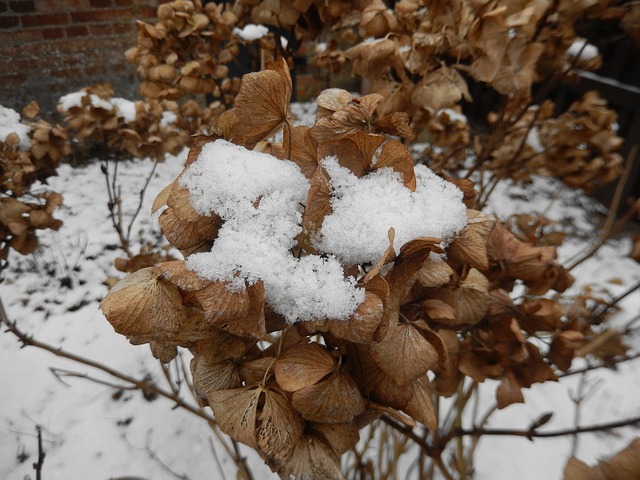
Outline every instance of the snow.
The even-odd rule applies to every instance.
[[[135,102],[123,98],[117,97],[113,97],[110,101],[112,105],[116,108],[117,114],[119,117],[123,118],[125,122],[129,123],[135,121],[137,113],[136,108]]]
[[[466,124],[468,121],[467,117],[463,114],[453,109],[449,108],[444,108],[446,109],[441,109],[436,112],[435,117],[437,118],[441,113],[445,113],[449,118],[452,122],[459,121],[460,121]]]
[[[529,131],[525,140],[527,145],[532,148],[535,152],[540,153],[544,152],[544,147],[541,142],[540,136],[539,135],[539,131],[537,127],[532,127]]]
[[[322,258],[314,255],[298,259],[289,252],[295,245],[295,238],[301,231],[301,210],[308,193],[309,183],[294,162],[280,160],[268,154],[251,151],[223,140],[218,140],[205,146],[198,158],[181,178],[181,184],[190,189],[190,200],[196,210],[204,216],[216,212],[224,221],[211,251],[191,255],[186,266],[207,279],[228,282],[231,289],[241,287],[245,279],[250,285],[260,280],[264,284],[266,301],[289,322],[326,318],[347,319],[364,299],[364,291],[356,287],[353,279],[345,280],[342,268],[334,257]]]
[[[89,96],[91,106],[95,108],[101,108],[108,111],[115,110],[117,116],[121,118],[127,123],[134,122],[137,114],[135,102],[124,98],[116,97],[106,100],[94,94],[89,94],[83,91],[77,91],[62,96],[59,100],[59,106],[62,111],[69,111],[71,108],[83,106],[82,102],[85,97]]]
[[[23,149],[28,149],[30,144],[29,134],[31,130],[31,126],[21,123],[21,118],[19,113],[10,108],[0,105],[0,141],[5,141],[8,135],[12,133],[16,133],[20,139],[19,147]]]
[[[237,36],[248,42],[254,41],[261,38],[265,36],[269,31],[267,27],[263,25],[247,24],[241,29],[237,27],[233,29],[232,33]]]
[[[579,56],[580,60],[589,61],[595,59],[599,54],[597,47],[593,45],[588,43],[585,39],[576,39],[572,44],[566,51],[566,55],[572,58],[575,58]]]
[[[462,192],[452,184],[443,180],[423,165],[416,165],[416,189],[413,193],[403,185],[402,176],[390,168],[382,168],[362,178],[358,178],[347,169],[339,165],[337,158],[329,157],[321,160],[330,177],[333,194],[331,204],[333,212],[325,218],[315,244],[318,249],[335,255],[347,264],[375,263],[381,258],[388,246],[388,231],[392,226],[395,230],[394,248],[398,251],[403,244],[418,237],[435,237],[441,239],[444,246],[466,225],[466,208],[462,202]]]
[[[165,127],[174,124],[177,120],[177,116],[174,112],[168,111],[163,111],[161,116],[160,125],[161,127]]]
[[[35,474],[32,465],[37,459],[36,424],[42,427],[45,453],[43,478],[54,480],[91,478],[141,478],[159,480],[221,478],[235,478],[236,469],[205,422],[162,399],[148,401],[137,391],[124,390],[118,400],[112,397],[115,389],[80,378],[65,378],[66,385],[57,380],[48,368],[62,368],[116,382],[94,370],[31,347],[21,348],[16,338],[2,330],[0,344],[0,478],[16,479]],[[103,282],[110,276],[124,276],[113,268],[113,260],[120,255],[117,236],[110,225],[105,182],[99,161],[82,167],[59,166],[59,176],[48,179],[51,189],[64,193],[64,206],[55,214],[65,222],[59,232],[40,232],[41,250],[25,258],[12,254],[10,268],[3,272],[0,295],[10,319],[16,320],[21,328],[40,340],[106,364],[138,379],[148,375],[156,385],[169,389],[162,372],[146,346],[133,346],[114,331],[97,308],[107,289]],[[592,200],[552,179],[535,178],[530,186],[516,186],[504,181],[495,190],[488,208],[504,220],[512,213],[544,213],[561,226],[575,228],[579,237],[559,248],[560,261],[566,261],[596,237],[602,213]],[[475,454],[474,478],[481,480],[531,480],[562,478],[562,470],[571,450],[573,438],[533,439],[494,436],[481,438]],[[580,406],[580,423],[584,425],[637,416],[640,391],[640,361],[621,363],[616,369],[600,369],[587,374],[587,382],[595,390]],[[487,427],[526,428],[544,412],[555,411],[553,418],[541,431],[572,427],[576,407],[570,398],[578,389],[580,374],[555,383],[549,382],[524,391],[527,404],[511,406],[492,415]],[[617,296],[640,279],[640,265],[625,256],[632,246],[628,233],[608,242],[598,254],[575,269],[575,293],[588,284]],[[185,153],[159,164],[150,183],[141,214],[134,225],[134,252],[147,243],[156,244],[161,236],[156,217],[148,214],[154,196],[182,171]],[[637,429],[625,428],[609,433],[579,435],[577,457],[590,464],[622,448],[637,435]],[[139,191],[155,162],[146,159],[118,163],[125,218],[128,222],[136,208]],[[495,381],[479,385],[478,406],[462,418],[464,428],[474,425],[473,411],[483,414],[495,401]],[[622,301],[613,323],[622,326],[640,312],[640,296],[632,294]],[[278,479],[251,449],[240,446],[256,479]],[[303,123],[313,122],[313,106],[292,105]],[[408,474],[397,477],[416,480],[415,458],[408,455],[401,462]],[[440,418],[444,417],[450,404],[445,398],[440,401]],[[223,473],[218,473],[212,447],[221,459]],[[637,334],[629,339],[634,352],[640,344]],[[452,450],[442,452],[445,464],[452,460]],[[21,462],[17,455],[21,452],[28,456]],[[620,277],[622,285],[609,282]],[[71,280],[72,289],[61,286]],[[189,355],[185,350],[184,359],[188,365]],[[464,438],[467,447],[473,439]]]

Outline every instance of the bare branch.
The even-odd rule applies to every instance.
[[[632,418],[606,423],[545,432],[540,432],[535,428],[525,430],[511,429],[495,429],[475,428],[467,430],[463,429],[456,429],[453,433],[454,436],[481,436],[485,435],[498,436],[518,436],[527,438],[531,440],[534,438],[548,438],[565,436],[578,434],[611,430],[627,426],[637,425],[640,424],[640,416]]]
[[[174,402],[176,406],[184,409],[202,418],[211,423],[215,423],[214,417],[207,413],[201,408],[188,404],[183,399],[171,392],[166,391],[147,381],[137,379],[124,374],[110,367],[90,359],[75,354],[37,340],[24,332],[18,328],[16,323],[8,320],[1,299],[0,300],[0,323],[4,323],[7,327],[8,331],[15,335],[24,346],[32,346],[52,353],[57,356],[71,360],[78,363],[83,364],[104,372],[118,379],[135,386],[141,390],[157,394]]]
[[[42,480],[42,469],[46,455],[43,448],[42,443],[42,432],[40,426],[36,426],[37,431],[38,447],[38,457],[37,462],[33,464],[33,467],[36,471],[36,480]]]

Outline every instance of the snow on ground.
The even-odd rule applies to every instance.
[[[34,472],[32,465],[37,459],[36,425],[41,426],[46,454],[42,476],[48,480],[93,478],[98,480],[132,478],[161,480],[177,478],[200,479],[222,478],[211,450],[216,447],[226,478],[235,478],[235,469],[204,421],[162,399],[148,400],[138,391],[125,391],[114,398],[114,388],[81,378],[65,377],[66,385],[54,377],[49,368],[65,369],[118,383],[99,372],[32,347],[21,349],[14,335],[2,332],[0,342],[0,479],[20,479]],[[113,268],[113,260],[120,255],[117,238],[109,219],[105,181],[98,162],[82,166],[61,165],[58,176],[50,179],[51,188],[64,194],[65,203],[58,215],[65,223],[60,231],[40,234],[42,247],[37,255],[22,258],[12,254],[12,264],[0,286],[0,294],[10,319],[38,339],[90,358],[138,378],[148,376],[163,388],[168,388],[159,365],[146,346],[131,346],[125,338],[115,333],[98,309],[98,303],[108,290],[104,283],[109,276],[123,276]],[[476,480],[558,479],[572,447],[572,438],[526,440],[513,437],[484,437],[476,450]],[[589,200],[548,180],[536,180],[529,188],[498,188],[489,209],[504,218],[511,212],[543,212],[564,225],[572,225],[582,234],[582,243],[570,243],[560,251],[561,260],[566,260],[595,237],[602,215]],[[594,390],[581,407],[580,424],[605,422],[640,415],[637,399],[640,394],[640,361],[623,363],[616,371],[601,369],[588,374],[586,385]],[[525,391],[526,405],[514,405],[493,415],[487,427],[525,428],[544,412],[555,411],[552,421],[542,429],[558,429],[574,426],[575,407],[570,398],[580,384],[579,374],[559,383],[546,383]],[[640,266],[626,257],[631,247],[629,238],[621,238],[607,244],[596,257],[577,268],[576,290],[593,281],[616,296],[640,279]],[[159,164],[148,188],[143,209],[133,229],[134,252],[144,243],[156,243],[161,237],[156,217],[149,214],[153,197],[181,171],[185,154]],[[628,427],[613,434],[587,434],[579,437],[577,456],[590,464],[624,446],[639,432]],[[153,166],[150,160],[120,162],[119,177],[126,212],[130,215],[136,208],[139,191]],[[619,326],[640,312],[640,296],[629,296],[616,320]],[[244,450],[257,479],[276,478],[248,448]],[[495,383],[482,384],[478,412],[483,412],[494,402]],[[295,113],[305,118],[313,114],[313,108],[298,106]],[[472,427],[472,419],[467,415],[465,426]],[[609,282],[621,278],[623,285]]]

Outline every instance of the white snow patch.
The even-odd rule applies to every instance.
[[[127,99],[118,97],[111,98],[111,103],[116,109],[118,116],[128,123],[135,121],[137,112],[135,102]]]
[[[526,144],[534,150],[535,152],[540,153],[544,152],[544,146],[543,146],[539,135],[539,131],[537,127],[532,127],[529,131],[526,138]]]
[[[588,43],[584,38],[577,38],[572,44],[566,51],[566,55],[572,58],[575,58],[579,56],[580,60],[589,61],[595,59],[599,54],[597,47]]]
[[[459,121],[461,121],[465,123],[468,123],[467,117],[463,114],[458,112],[453,109],[449,108],[444,108],[446,109],[441,109],[436,112],[436,117],[443,113],[447,114],[449,118],[452,122]]]
[[[246,41],[254,41],[263,37],[268,33],[268,28],[263,25],[247,24],[241,29],[237,27],[233,29],[232,33]]]
[[[205,216],[215,211],[224,221],[211,252],[192,254],[187,260],[187,266],[201,276],[216,281],[228,281],[231,289],[241,287],[245,280],[251,285],[260,280],[264,283],[266,301],[289,322],[324,318],[331,319],[347,319],[364,299],[364,290],[357,288],[353,278],[345,279],[341,264],[333,257],[324,258],[312,255],[297,260],[289,251],[295,244],[295,238],[301,231],[301,206],[306,200],[309,183],[293,162],[280,160],[268,154],[250,151],[221,139],[206,145],[196,161],[190,166],[181,179],[181,183],[191,191],[190,199],[195,209]]]
[[[165,127],[169,125],[174,125],[177,120],[177,116],[174,112],[170,111],[163,111],[161,116],[160,125],[161,127]]]
[[[422,164],[415,167],[416,189],[414,193],[403,185],[401,175],[390,168],[382,168],[360,179],[338,163],[336,157],[327,157],[321,161],[330,176],[334,196],[331,202],[333,212],[324,219],[316,244],[320,250],[333,254],[348,264],[374,263],[379,260],[388,246],[388,231],[392,226],[395,230],[394,248],[398,251],[403,244],[418,237],[435,237],[441,239],[443,245],[448,244],[466,223],[466,208],[462,201],[463,193],[452,184],[443,180]]]
[[[10,108],[0,105],[0,141],[5,141],[8,135],[12,133],[16,133],[20,139],[19,147],[23,149],[28,149],[30,144],[29,133],[31,130],[31,126],[21,123],[21,118],[18,112]]]

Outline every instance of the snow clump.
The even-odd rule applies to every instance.
[[[325,218],[315,242],[322,255],[308,255],[297,259],[289,250],[296,246],[296,236],[302,232],[301,222],[310,184],[295,163],[260,152],[251,151],[224,140],[217,140],[205,145],[196,161],[190,165],[180,179],[180,184],[189,190],[191,203],[197,212],[206,216],[216,213],[224,220],[210,252],[195,253],[187,258],[186,266],[207,280],[228,282],[230,289],[241,289],[245,281],[252,284],[262,280],[267,303],[290,323],[307,320],[328,319],[348,319],[364,299],[365,292],[353,277],[345,278],[341,262],[349,264],[376,263],[388,247],[388,231],[392,226],[396,232],[394,246],[397,252],[405,242],[420,237],[438,237],[446,246],[466,224],[466,208],[462,202],[463,192],[422,165],[415,166],[417,189],[414,193],[403,185],[401,175],[389,168],[383,168],[362,178],[341,167],[335,157],[328,157],[321,162],[331,177],[333,212]]]
[[[394,249],[398,252],[403,244],[418,237],[435,237],[442,240],[442,245],[446,246],[466,224],[466,207],[462,202],[463,194],[455,185],[442,179],[424,165],[415,166],[416,188],[414,193],[403,185],[401,174],[389,168],[382,168],[360,179],[338,163],[336,157],[327,157],[321,162],[331,178],[333,190],[332,213],[325,218],[315,244],[318,249],[335,255],[342,261],[348,264],[376,263],[382,256],[388,246],[388,231],[392,226],[395,231]]]
[[[181,184],[189,189],[191,203],[200,214],[208,215],[214,212],[224,220],[211,251],[191,255],[186,262],[187,267],[208,280],[229,282],[231,288],[240,288],[246,279],[250,285],[260,280],[264,283],[266,302],[289,322],[324,318],[347,319],[364,299],[364,290],[356,287],[355,278],[345,279],[342,267],[336,258],[311,255],[300,259],[295,258],[289,251],[295,244],[295,237],[302,231],[301,224],[302,205],[306,202],[309,183],[293,162],[280,160],[268,154],[251,151],[223,140],[218,140],[204,146],[198,158],[187,170],[181,179]]]
[[[20,139],[19,147],[24,150],[29,148],[30,144],[29,133],[32,130],[30,126],[20,122],[21,118],[18,112],[10,108],[0,105],[0,141],[4,142],[11,133],[16,133]]]

